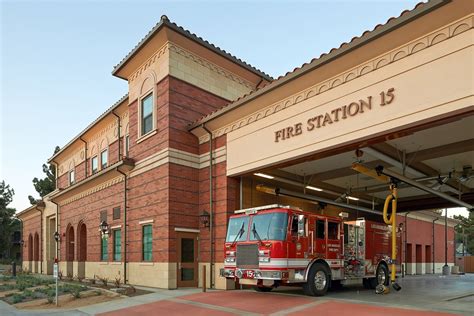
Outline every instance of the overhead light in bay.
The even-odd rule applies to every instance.
[[[347,199],[354,200],[354,201],[358,201],[359,199],[359,198],[351,196],[347,196]]]
[[[274,179],[274,177],[273,176],[262,173],[254,173],[255,176],[257,176],[269,179]]]
[[[309,186],[306,186],[306,189],[317,191],[318,191],[320,192],[324,190],[322,189],[317,187],[311,186],[307,185]]]

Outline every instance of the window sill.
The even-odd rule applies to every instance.
[[[109,264],[114,265],[122,265],[122,262],[112,262]]]
[[[136,142],[137,144],[149,138],[157,133],[157,129],[155,129],[151,131],[146,134],[139,137]]]
[[[98,263],[101,265],[107,265],[110,263],[108,262],[103,261],[103,262]]]
[[[142,266],[154,266],[154,262],[140,262],[139,265]]]

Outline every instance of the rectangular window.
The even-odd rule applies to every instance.
[[[92,174],[96,173],[98,170],[98,158],[99,157],[95,156],[93,158],[92,156],[91,164],[92,170]]]
[[[142,249],[143,253],[142,254],[143,261],[151,261],[152,259],[152,225],[144,225],[142,228],[142,238],[143,242]]]
[[[101,152],[101,169],[105,169],[107,167],[108,161],[108,152],[109,151],[105,150]]]
[[[69,173],[69,183],[70,185],[74,184],[75,180],[75,171],[73,170],[72,169]]]
[[[125,138],[125,156],[127,156],[128,158],[129,152],[129,135],[126,135]]]
[[[114,261],[121,261],[121,230],[114,230],[113,233],[113,257]]]
[[[108,259],[108,239],[106,238],[101,238],[101,260],[103,261],[107,261]]]
[[[120,219],[121,211],[120,207],[117,207],[113,208],[113,220]]]
[[[325,239],[325,221],[323,220],[317,220],[316,225],[316,238],[319,239]]]
[[[334,222],[328,222],[328,239],[333,240],[337,240],[338,238],[338,230],[339,224]]]
[[[151,131],[153,127],[153,93],[150,93],[150,94],[141,100],[141,134],[144,135]]]

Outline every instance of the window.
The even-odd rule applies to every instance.
[[[108,239],[106,238],[101,238],[101,260],[103,261],[107,261],[108,259]]]
[[[108,158],[108,152],[109,151],[105,150],[101,152],[101,169],[105,169],[107,166],[108,160],[107,162]]]
[[[325,221],[323,220],[317,220],[316,225],[316,238],[319,239],[325,239]]]
[[[153,129],[153,93],[151,93],[141,100],[141,135],[145,135]]]
[[[333,240],[337,240],[338,238],[338,228],[339,224],[334,222],[328,222],[328,239]]]
[[[91,162],[92,170],[92,174],[96,173],[98,170],[98,158],[99,157],[95,156],[93,157],[92,158]]]
[[[121,230],[114,230],[113,233],[113,257],[114,261],[121,261]]]
[[[129,135],[126,135],[125,138],[125,156],[127,156],[128,158],[129,152]]]
[[[152,259],[152,225],[144,225],[142,228],[142,239],[143,243],[142,250],[142,257],[143,261],[151,261]]]
[[[121,212],[119,211],[121,211],[120,207],[117,207],[113,208],[113,220],[120,219]]]
[[[74,184],[75,180],[75,173],[74,169],[70,171],[69,172],[69,183],[70,185]]]

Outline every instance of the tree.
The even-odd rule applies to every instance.
[[[12,246],[12,236],[14,231],[19,229],[19,222],[14,216],[17,211],[13,208],[8,208],[8,205],[13,201],[14,191],[10,186],[5,183],[5,181],[1,181],[0,184],[0,257],[10,254],[10,250]]]
[[[38,179],[36,176],[32,181],[35,189],[37,191],[41,198],[48,194],[56,189],[56,171],[54,165],[50,164],[43,164],[42,168],[44,173],[46,174],[46,177],[42,179]],[[28,198],[31,204],[34,205],[38,202],[31,194]],[[56,146],[54,153],[55,154],[60,150],[60,146]]]
[[[474,254],[474,212],[470,212],[468,217],[464,217],[463,215],[454,215],[453,218],[460,220],[461,224],[456,226],[456,242],[466,242],[465,246],[465,250],[467,253]]]

